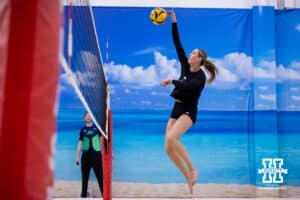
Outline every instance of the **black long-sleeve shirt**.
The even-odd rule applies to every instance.
[[[180,41],[179,36],[177,25],[177,23],[172,23],[172,34],[173,40],[181,66],[181,73],[179,79],[180,80],[173,80],[172,82],[175,86],[171,94],[172,97],[181,101],[185,103],[193,105],[197,105],[198,104],[198,100],[205,85],[206,79],[206,77],[202,69],[196,72],[191,72],[190,70],[190,66],[186,57],[186,55]]]

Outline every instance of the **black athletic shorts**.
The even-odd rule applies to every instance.
[[[170,117],[176,119],[177,119],[183,114],[188,115],[191,119],[193,123],[193,125],[196,121],[197,117],[197,105],[187,105],[183,103],[180,103],[175,101],[172,112]]]

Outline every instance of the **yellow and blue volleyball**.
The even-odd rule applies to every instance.
[[[162,8],[155,8],[151,11],[150,16],[150,18],[152,22],[156,25],[160,25],[162,24],[166,21],[168,13],[167,15],[167,11]]]

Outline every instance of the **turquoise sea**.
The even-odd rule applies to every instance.
[[[229,183],[240,184],[260,184],[263,175],[257,173],[257,169],[262,168],[262,158],[284,158],[283,168],[288,169],[288,174],[284,174],[284,185],[300,185],[300,112],[276,112],[268,111],[251,113],[247,112],[212,111],[199,111],[197,123],[181,138],[182,142],[199,172],[199,183],[210,183],[225,184]],[[163,183],[185,182],[184,178],[171,162],[164,151],[164,133],[170,110],[113,110],[113,181],[128,182]],[[55,178],[59,180],[81,180],[80,169],[75,163],[75,154],[77,146],[80,127],[84,124],[82,117],[84,110],[60,110],[58,116],[58,133],[56,147],[56,165]],[[90,179],[95,179],[92,173]]]

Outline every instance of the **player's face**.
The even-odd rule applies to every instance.
[[[200,53],[198,49],[194,49],[190,54],[188,61],[189,64],[196,62],[201,62],[202,57],[200,57]]]
[[[90,114],[88,112],[85,116],[85,118],[84,118],[86,122],[92,122],[92,119]]]

